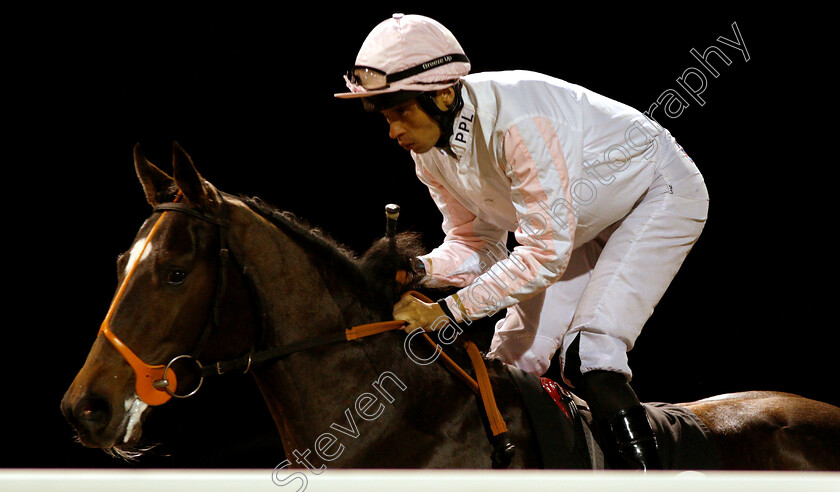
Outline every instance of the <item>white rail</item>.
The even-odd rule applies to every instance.
[[[399,471],[350,471],[328,470],[319,475],[301,471],[285,470],[283,474],[275,474],[273,470],[94,470],[72,469],[0,469],[0,492],[54,491],[59,492],[187,492],[191,491],[214,492],[228,491],[355,492],[387,491],[406,492],[519,492],[563,491],[610,492],[698,492],[702,491],[725,492],[840,492],[840,473],[760,472],[657,472],[645,474],[609,471]]]

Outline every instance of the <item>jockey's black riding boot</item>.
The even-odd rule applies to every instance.
[[[606,461],[611,468],[649,470],[662,468],[656,438],[645,410],[623,374],[609,371],[591,371],[582,375],[576,387],[589,406],[598,432],[602,437]]]

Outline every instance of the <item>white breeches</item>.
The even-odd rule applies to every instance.
[[[507,309],[505,317],[498,321],[489,354],[532,374],[541,375],[548,369],[552,356],[561,348],[560,358],[564,379],[571,385],[570,378],[592,370],[607,370],[620,372],[631,378],[627,354],[703,229],[708,211],[708,196],[703,179],[693,162],[683,152],[675,151],[667,164],[660,168],[653,184],[625,218],[604,230],[594,239],[576,248],[562,277],[544,291]]]

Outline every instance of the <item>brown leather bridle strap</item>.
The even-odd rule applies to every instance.
[[[345,336],[346,340],[354,340],[377,334],[400,329],[404,327],[405,323],[401,321],[385,321],[381,322],[378,322],[360,325],[345,330]]]
[[[445,364],[455,376],[464,382],[474,393],[479,394],[480,392],[480,384],[444,352],[440,348],[438,344],[432,340],[427,333],[422,333],[423,337],[434,350],[439,350],[439,357],[441,357]],[[475,365],[475,361],[471,359],[471,362]],[[483,365],[483,359],[480,364]]]
[[[480,352],[475,343],[462,337],[461,341],[471,361],[476,377],[474,378],[456,362],[448,356],[428,334],[424,332],[422,336],[433,349],[438,352],[440,358],[453,375],[462,381],[475,393],[480,397],[494,437],[508,430],[496,403],[486,366]],[[406,322],[393,320],[358,325],[345,330],[343,340],[339,337],[332,338],[317,339],[307,343],[303,342],[286,350],[277,351],[267,357],[259,353],[247,359],[242,358],[238,366],[250,361],[256,363],[278,358],[291,353],[316,346],[345,340],[350,341],[405,328]],[[418,292],[412,291],[408,293],[425,302],[435,302]],[[215,372],[222,373],[232,368],[221,362]],[[212,374],[212,368],[206,375]]]
[[[281,358],[291,354],[319,346],[346,341],[356,340],[378,334],[405,328],[405,322],[393,320],[358,325],[344,331],[343,335],[338,333],[306,340],[246,355],[233,360],[221,361],[209,366],[201,366],[200,377],[223,373],[235,369],[243,369],[247,372],[252,365]],[[462,335],[461,342],[465,348],[473,366],[476,377],[472,377],[443,351],[438,344],[431,339],[427,333],[422,333],[423,337],[434,349],[450,371],[480,397],[494,437],[504,433],[507,429],[503,418],[498,410],[487,370],[483,358],[475,344]],[[221,248],[227,257],[226,230],[229,225],[229,219],[207,214],[181,203],[166,203],[157,205],[156,210],[163,212],[172,211],[181,212],[219,226],[222,238]],[[434,303],[427,296],[415,291],[408,292],[423,302]],[[217,288],[216,299],[217,306],[220,293]],[[214,315],[218,312],[218,307],[214,307]],[[201,338],[206,338],[206,333]]]
[[[476,377],[472,378],[469,374],[439,348],[438,344],[431,339],[426,332],[422,334],[424,338],[435,350],[439,350],[439,354],[445,364],[450,368],[454,375],[470,387],[472,391],[478,395],[482,401],[493,435],[497,436],[507,431],[506,425],[500,411],[498,409],[487,369],[482,356],[477,346],[462,333],[461,344],[465,348],[473,367]],[[435,302],[418,292],[412,291],[408,293],[425,302]]]
[[[493,447],[491,458],[493,468],[507,468],[512,458],[515,449],[507,435],[507,426],[501,413],[498,409],[488,371],[483,358],[477,346],[462,332],[460,338],[460,342],[465,349],[470,360],[475,374],[475,379],[457,363],[446,354],[434,340],[425,331],[421,335],[436,352],[450,372],[468,386],[480,398],[492,435],[491,443]],[[387,321],[360,325],[345,331],[346,340],[354,340],[377,334],[404,328],[406,323],[400,321]],[[422,301],[432,303],[433,301],[418,292],[410,291],[410,294]]]
[[[404,329],[406,322],[393,320],[358,325],[345,330],[344,336],[334,336],[320,337],[255,353],[229,361],[223,361],[204,368],[202,376],[218,374],[264,362],[281,358],[291,354],[319,346],[346,341],[357,340],[382,333]],[[466,384],[481,400],[491,428],[492,434],[496,436],[508,430],[496,403],[486,366],[480,352],[475,343],[465,337],[461,341],[471,361],[476,377],[474,378],[456,362],[448,356],[426,332],[421,335],[431,347],[439,353],[439,357],[452,374]],[[425,302],[434,302],[419,292],[411,291],[411,295]]]
[[[506,425],[501,413],[498,409],[490,381],[488,372],[483,359],[476,345],[471,341],[466,341],[465,345],[473,366],[478,384],[478,393],[482,400],[492,433],[497,436],[507,431]]]
[[[181,358],[190,358],[196,361],[202,382],[205,376],[218,375],[236,369],[248,372],[252,366],[260,363],[279,359],[294,353],[325,345],[355,340],[382,333],[403,329],[407,323],[395,320],[358,325],[344,331],[304,340],[258,352],[250,353],[238,358],[204,366],[195,359],[195,351],[193,356],[181,355],[176,357],[165,367],[159,381],[154,381],[154,389],[160,391],[166,399],[160,402],[168,400],[168,396],[175,396],[168,386],[167,373],[172,362]],[[472,364],[476,377],[472,377],[452,359],[424,332],[423,337],[434,349],[450,371],[467,385],[481,399],[493,436],[492,442],[494,450],[491,456],[494,468],[506,467],[513,453],[513,447],[506,435],[507,427],[496,403],[486,366],[477,346],[462,333],[461,343],[465,348]],[[157,205],[157,210],[165,213],[169,211],[182,212],[218,226],[222,237],[221,249],[226,260],[228,253],[225,235],[229,224],[228,219],[207,214],[179,203]],[[434,303],[431,299],[416,291],[408,292],[423,302]],[[220,292],[217,288],[214,312],[214,319],[217,315]],[[397,281],[402,284],[405,279],[405,272],[397,275]],[[207,331],[206,329],[199,344],[203,344]],[[224,285],[224,277],[222,277],[218,287]],[[226,265],[222,264],[220,268],[224,269]],[[186,396],[194,395],[195,391]],[[174,371],[172,377],[174,382]]]
[[[355,340],[381,333],[398,330],[404,328],[406,323],[402,321],[385,321],[359,325],[345,331],[346,340]],[[439,355],[448,367],[452,370],[453,374],[469,386],[473,392],[478,393],[480,388],[478,382],[473,378],[451,358],[441,350],[439,346],[426,332],[420,334],[432,348],[439,352]],[[415,296],[419,295],[414,293]]]

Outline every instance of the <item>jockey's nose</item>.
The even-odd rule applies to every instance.
[[[401,136],[405,133],[405,129],[403,125],[398,122],[390,122],[389,125],[389,136],[391,139],[398,140],[400,136]]]

